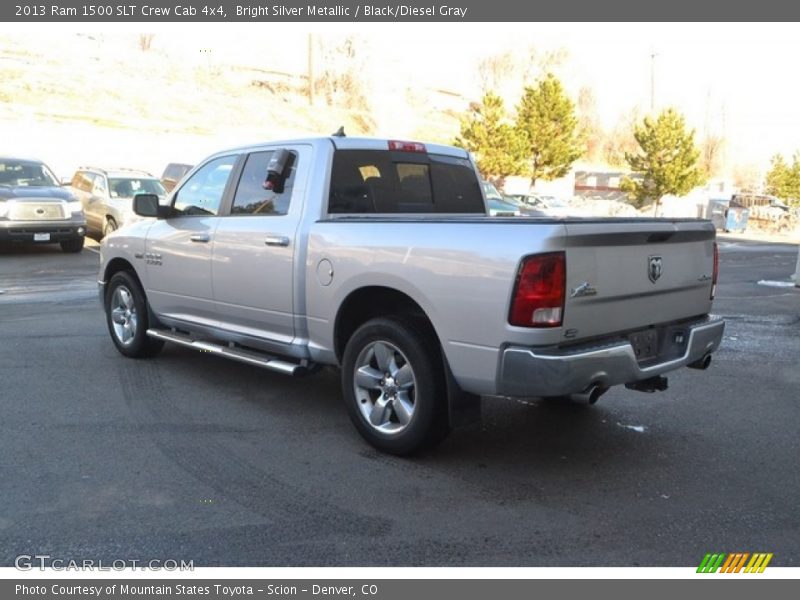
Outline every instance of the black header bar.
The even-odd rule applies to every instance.
[[[800,4],[779,0],[761,0],[757,2],[734,0],[723,2],[712,0],[675,0],[652,2],[637,0],[569,0],[565,2],[505,0],[413,0],[360,2],[325,0],[302,1],[290,0],[260,2],[244,0],[135,0],[111,3],[100,0],[95,3],[78,0],[17,0],[0,4],[0,18],[5,22],[262,22],[555,22],[633,22],[642,21],[665,22],[745,22],[795,21],[800,19]]]

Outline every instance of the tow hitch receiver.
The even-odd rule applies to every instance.
[[[656,376],[647,379],[624,384],[626,388],[629,389],[642,392],[651,393],[658,391],[664,391],[668,389],[668,378],[660,376]]]

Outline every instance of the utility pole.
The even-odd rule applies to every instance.
[[[315,98],[315,79],[314,74],[313,51],[313,34],[309,33],[308,36],[308,45],[307,49],[308,65],[308,94],[309,104],[313,107]]]
[[[651,57],[651,75],[650,106],[651,114],[655,113],[655,58],[659,55],[653,50],[651,50],[650,59]]]

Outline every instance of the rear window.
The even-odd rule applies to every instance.
[[[375,213],[386,214],[409,213],[467,213],[484,214],[485,210],[479,182],[469,160],[447,156],[421,153],[372,150],[338,150],[334,155],[329,203],[329,213],[340,214],[354,214]]]

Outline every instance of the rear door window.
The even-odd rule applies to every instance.
[[[282,193],[277,193],[266,186],[267,166],[272,156],[272,151],[252,152],[247,158],[236,191],[231,209],[231,216],[254,215],[262,216],[267,215],[280,216],[288,213],[295,178],[296,166],[296,154],[292,152],[290,161],[286,168],[286,178]]]
[[[329,203],[329,213],[340,214],[464,213],[485,214],[485,208],[478,181],[471,164],[468,160],[443,155],[409,152],[370,150],[337,150],[334,156]]]

